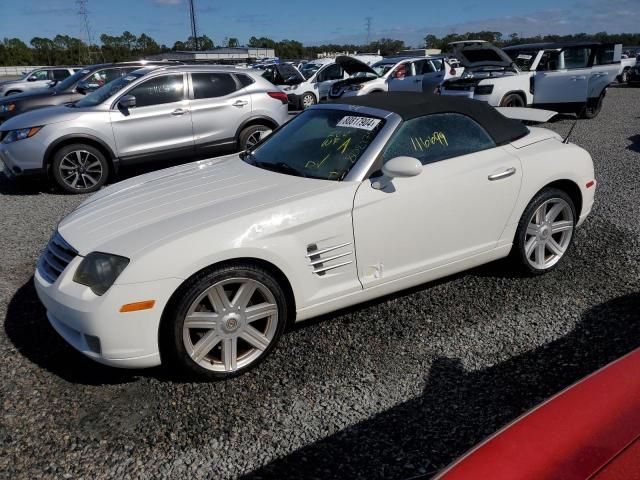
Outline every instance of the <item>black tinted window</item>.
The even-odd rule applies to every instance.
[[[255,82],[254,81],[250,76],[242,74],[235,74],[236,77],[242,86],[243,88],[248,86]]]
[[[68,70],[54,70],[50,73],[52,73],[52,80],[60,81],[70,76]]]
[[[227,95],[237,90],[237,86],[235,81],[231,75],[226,73],[193,73],[192,77],[194,96],[195,99],[213,98]]]
[[[419,159],[422,164],[426,164],[483,150],[495,147],[495,143],[485,130],[473,120],[463,115],[457,114],[435,114],[406,121],[394,135],[386,149],[383,155],[383,163],[397,156],[407,156]]]
[[[141,107],[176,102],[184,99],[183,90],[183,75],[173,75],[158,77],[145,82],[131,90],[129,94],[136,97],[136,107]]]

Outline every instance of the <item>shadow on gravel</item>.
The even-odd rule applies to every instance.
[[[89,385],[120,384],[136,381],[141,372],[106,367],[87,358],[72,348],[56,333],[47,320],[45,310],[38,299],[32,278],[21,287],[13,296],[8,306],[4,326],[7,336],[22,355],[42,368],[56,375],[69,382]],[[157,371],[153,369],[144,372],[145,375],[151,375]]]
[[[53,194],[58,193],[62,194],[62,192],[56,191],[52,186],[48,184],[44,178],[36,177],[31,178],[11,179],[6,177],[4,173],[0,173],[0,195],[19,196],[29,196],[44,193]]]
[[[629,150],[635,151],[636,152],[640,152],[640,135],[636,135],[629,137],[629,141],[633,142],[626,148]]]
[[[246,479],[327,478],[404,479],[417,475],[427,479],[490,434],[550,396],[640,345],[640,293],[617,298],[586,311],[575,329],[565,337],[481,371],[466,371],[458,359],[440,357],[434,362],[428,374],[422,396],[402,404],[279,459],[245,476]]]

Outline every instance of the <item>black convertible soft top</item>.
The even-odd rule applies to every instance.
[[[342,99],[335,103],[374,108],[395,113],[401,116],[404,121],[427,115],[442,113],[457,113],[470,117],[483,127],[493,139],[497,145],[503,145],[521,138],[530,132],[520,121],[507,118],[486,103],[461,97],[443,96],[427,93],[390,92],[386,93],[379,93]]]

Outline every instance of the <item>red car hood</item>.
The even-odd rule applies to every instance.
[[[482,443],[435,478],[443,480],[479,479],[506,480],[574,479],[629,480],[640,478],[640,366],[640,348],[570,387],[518,419]]]

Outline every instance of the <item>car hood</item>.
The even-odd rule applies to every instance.
[[[228,156],[195,162],[132,178],[106,188],[89,198],[59,224],[58,229],[63,238],[83,255],[93,251],[104,251],[133,258],[136,254],[146,250],[153,244],[174,239],[193,231],[210,227],[246,214],[302,197],[339,187],[343,183],[298,177],[265,170],[247,164],[235,154]]]
[[[56,95],[55,88],[43,87],[45,88],[40,88],[26,92],[15,94],[0,100],[0,103],[12,103],[23,100],[27,99],[47,97],[51,96]]]
[[[363,62],[355,58],[348,56],[337,56],[335,62],[338,64],[350,75],[357,73],[369,73],[377,77],[380,76],[372,68]]]
[[[25,112],[10,118],[0,126],[0,130],[5,131],[23,128],[28,128],[36,126],[43,126],[73,120],[79,117],[87,109],[76,109],[67,107],[62,105],[39,108]]]
[[[513,65],[513,61],[504,51],[488,42],[479,42],[469,41],[467,42],[455,42],[451,44],[454,49],[454,54],[465,68],[474,68],[491,66],[502,67],[509,67]]]

